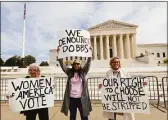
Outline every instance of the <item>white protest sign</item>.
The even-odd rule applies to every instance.
[[[43,108],[49,107],[53,107],[54,105],[54,86],[53,77],[41,77],[39,78],[26,78],[12,79],[8,81],[8,90],[10,98],[9,99],[9,107],[11,111],[16,112],[28,110]]]
[[[149,102],[147,93],[146,93],[143,85],[144,79],[145,78],[140,78],[136,77],[134,78],[118,78],[120,79],[112,78],[107,78],[103,79],[102,84],[101,93],[102,101],[103,111],[114,112],[133,113],[139,113],[148,114],[150,113],[149,108]]]
[[[60,47],[60,52],[59,50],[58,58],[63,58],[71,56],[75,56],[88,57],[92,57],[92,53],[90,49],[88,48],[91,46],[90,41],[90,34],[87,30],[75,29],[66,29],[68,30],[59,31],[58,34],[59,41],[58,42],[60,43],[58,43]]]

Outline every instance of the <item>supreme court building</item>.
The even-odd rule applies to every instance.
[[[146,53],[146,48],[142,49],[141,47],[136,44],[136,30],[138,26],[136,25],[131,24],[123,22],[112,20],[108,20],[110,21],[107,21],[91,27],[87,29],[90,33],[90,38],[91,44],[93,48],[92,67],[109,67],[109,61],[111,57],[116,56],[120,58],[122,62],[122,64],[126,66],[130,65],[130,63],[138,64],[140,63],[144,64],[145,62],[143,61],[150,61],[146,59],[152,59],[152,58],[148,53],[148,57],[142,58],[144,57],[140,56],[144,50]],[[58,66],[59,68],[59,64],[57,60],[58,58],[56,51],[56,49],[52,49],[48,51],[50,51],[49,60],[49,65],[52,66]],[[75,56],[77,57],[64,58],[65,64],[70,65],[74,59],[79,59],[84,64],[86,60],[87,59],[83,57],[79,57]],[[167,55],[166,52],[166,44],[164,47],[165,54]],[[136,49],[141,49],[141,51],[140,51]],[[155,64],[156,62],[157,61],[153,62]]]
[[[112,20],[109,20],[109,21],[99,24],[89,28],[88,31],[90,32],[91,38],[91,43],[93,47],[93,60],[108,60],[113,56],[117,56],[122,59],[124,59],[135,58],[136,54],[136,28],[139,26],[126,23],[116,21]]]

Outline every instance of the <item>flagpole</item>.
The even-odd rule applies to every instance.
[[[24,10],[23,23],[23,30],[22,43],[22,67],[25,67],[24,64],[25,50],[25,29],[26,15],[26,3],[24,3]]]

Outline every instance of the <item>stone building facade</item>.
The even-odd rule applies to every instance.
[[[120,58],[124,66],[129,66],[131,62],[132,63],[136,64],[136,61],[141,67],[141,63],[138,61],[142,62],[142,66],[150,63],[152,63],[148,61],[152,61],[154,64],[160,61],[161,62],[164,60],[161,60],[167,57],[167,44],[140,44],[136,45],[136,30],[138,26],[136,25],[126,23],[118,21],[112,20],[108,20],[110,21],[107,21],[91,27],[87,29],[90,33],[90,39],[93,50],[93,54],[92,61],[93,59],[92,66],[93,67],[109,67],[108,63],[110,58],[114,56],[116,56]],[[51,66],[55,66],[59,67],[59,64],[57,60],[58,59],[56,51],[56,49],[52,49],[50,50],[49,51],[49,65]],[[70,57],[64,58],[64,60],[67,65],[71,65],[72,61],[75,59],[79,59],[84,64],[87,58],[83,57],[79,57],[75,56],[76,57]],[[143,54],[146,55],[147,51],[148,52],[152,53],[152,57],[140,58],[140,59],[136,57],[139,56]],[[155,58],[155,61],[149,60],[147,60],[151,58]]]

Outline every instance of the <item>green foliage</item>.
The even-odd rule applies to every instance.
[[[27,55],[26,57],[25,55],[24,62],[25,66],[29,66],[31,63],[35,63],[36,61],[35,57],[31,56],[32,55]]]
[[[21,62],[21,60],[20,56],[15,56],[17,55],[14,56],[9,58],[5,61],[4,66],[20,66]]]
[[[49,66],[48,62],[46,61],[47,62],[43,61],[40,63],[40,66]]]
[[[31,63],[35,63],[36,61],[35,57],[34,57],[30,55],[25,56],[24,60],[23,57],[22,59],[20,56],[15,56],[17,55],[14,56],[9,58],[5,61],[4,66],[21,66],[19,67],[23,66],[21,67],[26,66],[27,66],[31,64]],[[23,59],[24,61],[24,65],[23,63]]]
[[[4,62],[2,58],[0,58],[0,66],[3,66],[4,64]]]

